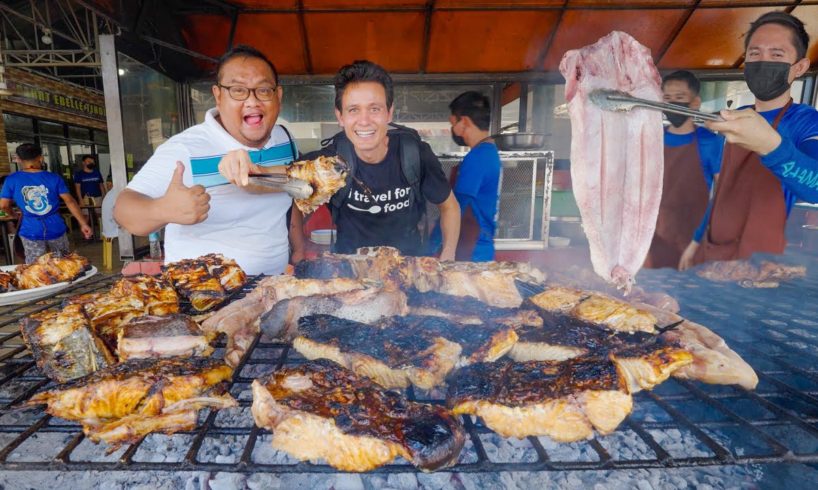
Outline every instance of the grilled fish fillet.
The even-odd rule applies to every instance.
[[[136,441],[150,432],[159,431],[168,433],[195,428],[197,410],[204,407],[221,408],[238,405],[228,394],[222,394],[222,384],[232,376],[232,369],[220,361],[208,358],[195,357],[184,359],[135,359],[112,366],[54,389],[35,394],[25,406],[47,405],[46,412],[55,416],[82,423],[85,434],[95,442],[103,440],[115,446]]]
[[[16,290],[16,277],[13,273],[5,272],[0,271],[0,293],[4,293],[10,291]]]
[[[18,266],[14,271],[18,289],[30,289],[73,280],[81,276],[89,267],[88,259],[73,253],[60,257],[48,253],[39,257],[35,262]]]
[[[287,175],[292,178],[300,179],[310,183],[314,193],[306,199],[295,199],[294,201],[299,210],[306,214],[312,213],[321,205],[329,201],[332,196],[346,184],[347,170],[346,164],[337,157],[320,156],[313,160],[305,160],[294,162],[287,168]]]
[[[188,301],[195,312],[202,313],[210,310],[220,305],[225,301],[230,293],[242,287],[246,280],[246,275],[234,260],[226,258],[220,254],[209,254],[195,259],[185,259],[165,265],[163,269],[164,278],[169,281],[181,296]]]
[[[411,384],[427,390],[440,385],[447,374],[457,365],[496,360],[507,352],[518,338],[511,327],[497,325],[476,327],[456,324],[438,317],[407,316],[387,317],[373,326],[326,315],[312,315],[301,318],[299,322],[299,336],[293,341],[293,347],[308,359],[329,359],[388,388],[405,388]]]
[[[650,389],[663,382],[677,369],[692,363],[693,359],[692,354],[674,342],[670,342],[658,335],[642,332],[630,333],[612,332],[591,323],[576,319],[563,313],[553,313],[542,311],[543,323],[542,327],[526,326],[517,330],[519,339],[508,355],[516,361],[561,361],[581,356],[605,358],[610,358],[617,366],[621,375],[625,378],[630,393],[635,393],[643,389]]]
[[[758,383],[758,377],[752,367],[730,348],[722,338],[711,330],[701,325],[671,313],[654,308],[653,312],[662,323],[684,321],[677,327],[660,335],[667,341],[676,343],[693,355],[693,362],[673,372],[673,377],[696,380],[710,384],[733,384],[738,385],[748,390],[754,390]],[[647,309],[653,308],[647,305],[640,306]]]
[[[542,283],[546,275],[528,264],[507,262],[459,262],[453,263],[441,262],[431,257],[414,257],[402,256],[397,249],[390,247],[361,247],[355,255],[325,254],[314,261],[304,261],[296,267],[296,276],[320,278],[343,277],[374,280],[383,283],[388,288],[408,289],[413,287],[422,292],[433,291],[458,296],[476,298],[494,307],[518,307],[523,299],[516,286],[515,281]]]
[[[122,278],[115,282],[107,294],[114,297],[135,297],[142,301],[146,314],[162,316],[179,312],[179,296],[168,281],[148,275],[135,275]]]
[[[82,306],[76,304],[67,306],[60,311],[51,310],[34,314],[21,320],[20,328],[24,341],[31,351],[38,368],[49,378],[61,383],[90,374],[114,363],[114,358],[104,344],[93,332],[90,324],[82,310]]]
[[[532,309],[492,307],[475,298],[449,295],[430,291],[422,293],[412,287],[407,293],[407,301],[411,315],[436,316],[448,319],[461,324],[482,324],[486,322],[492,322],[499,323],[517,328],[526,325],[542,326],[542,320],[537,312]]]
[[[120,361],[136,358],[149,358],[209,356],[214,350],[210,343],[213,337],[204,334],[196,322],[186,315],[175,314],[168,316],[145,316],[134,319],[124,325],[120,330],[118,340],[118,356]]]
[[[486,426],[505,437],[547,436],[559,442],[570,442],[592,437],[594,429],[603,434],[611,433],[632,410],[632,400],[624,380],[613,363],[604,359],[579,358],[561,362],[536,362],[514,363],[505,360],[491,364],[480,363],[471,365],[457,371],[450,377],[446,403],[454,415],[465,414],[476,415],[482,418]]]
[[[333,294],[362,289],[366,286],[362,282],[352,279],[334,279],[328,280],[300,279],[287,275],[266,277],[258,283],[255,289],[244,297],[227,305],[202,323],[202,330],[213,333],[222,332],[228,336],[225,358],[226,363],[233,367],[237,366],[258,333],[260,317],[279,301],[299,296],[307,296],[319,294]]]
[[[262,316],[260,320],[260,327],[263,332],[270,336],[289,340],[297,336],[298,320],[303,316],[319,314],[327,314],[346,319],[358,321],[364,323],[371,323],[386,316],[406,314],[408,310],[406,304],[406,297],[402,292],[398,291],[375,288],[369,288],[336,294],[326,294],[296,297],[277,302],[273,308]]]
[[[613,330],[628,332],[655,332],[656,317],[645,309],[637,308],[624,301],[599,293],[564,287],[550,287],[543,292],[529,298],[530,302],[541,309],[552,312],[566,312],[576,318],[600,325]]]
[[[278,370],[252,383],[253,399],[252,412],[257,426],[273,431],[272,446],[302,460],[325,459],[330,466],[343,471],[368,471],[390,462],[397,456],[401,456],[423,471],[432,471],[454,464],[465,441],[465,434],[459,422],[442,407],[409,401],[400,394],[382,389],[372,382],[328,361],[314,361],[295,367]]]

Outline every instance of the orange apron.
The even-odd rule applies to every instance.
[[[718,179],[713,207],[706,232],[694,258],[694,265],[709,261],[746,259],[755,253],[783,254],[785,246],[786,204],[781,181],[762,164],[757,154],[733,144],[726,144],[722,170]],[[771,126],[776,129],[782,117],[792,104],[792,99],[781,109]]]
[[[649,268],[657,268],[666,267],[677,268],[682,254],[692,239],[706,211],[709,198],[709,192],[701,163],[697,138],[694,133],[693,141],[689,144],[674,147],[664,146],[664,172],[662,197],[655,232],[644,267]]]

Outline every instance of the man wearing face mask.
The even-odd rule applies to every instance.
[[[786,244],[784,231],[787,217],[796,199],[818,203],[818,112],[811,106],[793,103],[790,94],[791,83],[809,70],[810,62],[806,55],[809,39],[803,24],[798,18],[783,12],[770,12],[753,22],[745,39],[745,81],[757,100],[754,107],[733,111],[725,110],[720,113],[724,121],[707,123],[707,127],[724,135],[727,141],[720,175],[717,180],[713,202],[706,218],[706,228],[700,243],[693,241],[686,250],[680,262],[680,270],[707,261],[745,259],[756,253],[782,254]]]
[[[662,196],[656,229],[644,267],[650,268],[677,267],[684,251],[695,235],[704,232],[698,230],[706,211],[714,178],[720,169],[724,139],[702,127],[696,127],[690,117],[673,113],[665,113],[670,125],[664,132],[664,172]],[[699,80],[689,71],[680,70],[665,76],[662,83],[663,99],[667,102],[698,110],[701,105]]]
[[[450,119],[452,140],[459,146],[468,146],[470,150],[461,163],[452,169],[450,183],[461,210],[460,233],[455,256],[456,261],[494,261],[494,238],[501,166],[498,150],[489,136],[491,109],[489,98],[479,92],[467,91],[456,97],[449,105],[451,113]],[[436,254],[442,243],[442,235],[439,222],[433,231],[430,241],[430,251]]]
[[[103,178],[96,165],[95,159],[93,155],[84,155],[81,160],[82,162],[82,168],[74,174],[75,189],[78,202],[82,205],[86,205],[101,206],[102,200],[106,193],[106,189]],[[85,214],[90,220],[90,213],[97,211],[90,209],[86,209]]]

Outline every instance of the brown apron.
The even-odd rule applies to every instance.
[[[746,259],[755,253],[783,254],[785,246],[786,204],[781,181],[762,164],[757,154],[729,142],[725,147],[722,169],[717,183],[713,207],[706,232],[694,258],[694,265],[710,261]],[[776,129],[782,117],[792,104],[791,99],[777,115],[771,126]]]
[[[664,171],[662,197],[655,232],[644,267],[649,268],[657,268],[666,267],[677,268],[682,254],[692,239],[706,211],[709,198],[709,192],[701,163],[697,138],[694,133],[693,141],[689,144],[674,147],[664,146]]]

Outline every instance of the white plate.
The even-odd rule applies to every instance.
[[[96,274],[98,271],[95,266],[91,266],[91,269],[85,272],[85,274],[72,282],[63,282],[37,288],[0,293],[0,306],[16,304],[41,298],[48,296],[79,282],[84,280]],[[0,271],[7,272],[14,270],[18,265],[12,265],[8,266],[0,266]]]

